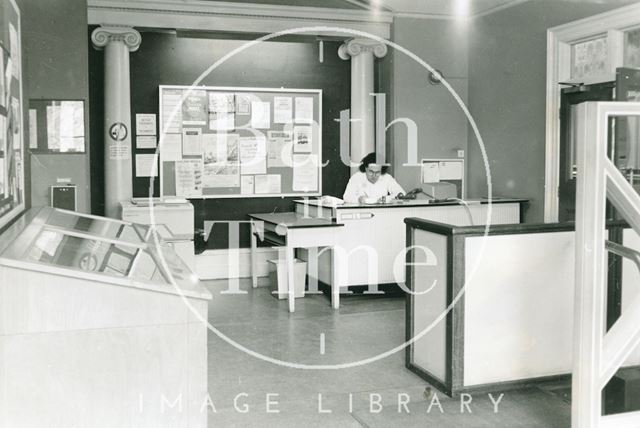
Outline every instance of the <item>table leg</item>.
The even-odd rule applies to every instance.
[[[257,239],[254,228],[254,226],[252,223],[251,228],[251,267],[252,287],[257,289]]]
[[[285,250],[285,263],[287,274],[287,288],[288,294],[289,312],[295,312],[295,299],[294,276],[294,248],[287,244]]]
[[[332,302],[332,306],[335,310],[339,308],[340,290],[340,285],[341,285],[339,280],[341,272],[341,261],[334,246],[331,250],[331,259],[332,279],[331,290],[332,296],[331,300]]]

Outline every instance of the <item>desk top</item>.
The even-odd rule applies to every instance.
[[[346,203],[341,205],[325,205],[317,200],[295,200],[294,203],[301,204],[307,204],[313,206],[322,206],[327,208],[346,209],[360,209],[383,208],[396,208],[419,207],[427,207],[448,206],[461,205],[457,200],[443,200],[435,202],[424,199],[406,200],[395,200],[389,203],[361,204]],[[491,200],[491,204],[518,203],[525,203],[529,201],[528,199],[514,198],[500,198],[496,197]],[[470,199],[464,201],[470,206],[478,204],[489,204],[489,199]]]
[[[330,227],[340,227],[344,226],[343,224],[334,222],[324,218],[318,218],[306,216],[306,217],[301,214],[293,212],[284,212],[282,213],[266,213],[248,214],[251,219],[263,221],[267,223],[274,224],[290,228]]]

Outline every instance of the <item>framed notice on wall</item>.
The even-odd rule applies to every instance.
[[[160,192],[163,197],[216,198],[305,196],[317,196],[321,194],[322,166],[322,90],[259,88],[220,87],[159,86],[159,124]]]
[[[23,113],[22,78],[21,28],[19,8],[14,0],[8,0],[1,8],[4,12],[0,14],[0,27],[6,31],[0,31],[0,78],[3,82],[0,86],[0,229],[23,211],[25,207],[24,174]]]

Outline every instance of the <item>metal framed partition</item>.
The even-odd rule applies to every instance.
[[[609,119],[616,117],[640,116],[640,103],[620,102],[587,102],[578,106],[577,155],[578,173],[576,199],[576,277],[574,317],[574,336],[572,402],[572,427],[589,428],[611,427],[619,428],[640,426],[640,411],[602,416],[602,389],[640,343],[640,295],[632,301],[609,331],[605,332],[606,320],[606,272],[607,250],[637,259],[636,251],[607,243],[605,227],[605,208],[607,199],[636,232],[640,234],[640,196],[607,156],[607,138]]]

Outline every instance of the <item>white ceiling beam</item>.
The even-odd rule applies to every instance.
[[[248,4],[224,2],[164,0],[88,0],[88,21],[90,25],[113,24],[139,27],[186,30],[262,33],[267,34],[299,28],[319,27],[342,28],[369,33],[387,40],[390,36],[390,26],[393,20],[393,15],[385,12],[372,13],[368,11],[344,10],[321,8]],[[296,34],[351,36],[345,32],[315,30]]]

